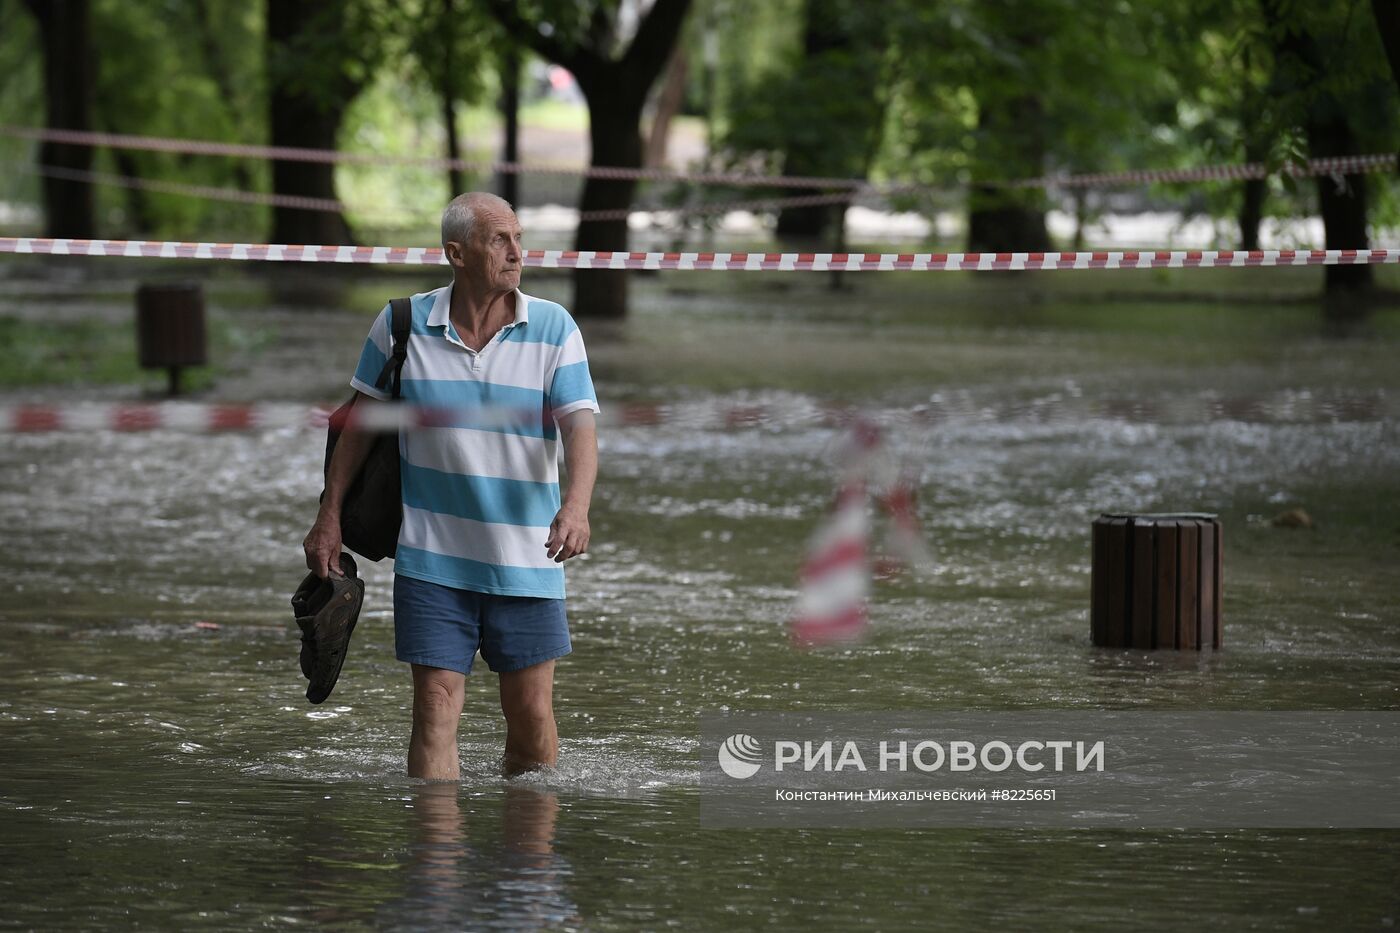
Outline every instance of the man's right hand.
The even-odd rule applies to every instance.
[[[342,541],[339,517],[327,514],[324,510],[319,512],[316,520],[303,543],[307,567],[324,580],[332,572],[343,575],[340,563],[340,557]]]

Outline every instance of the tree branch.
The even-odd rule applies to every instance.
[[[566,68],[577,76],[580,70],[589,70],[593,64],[591,51],[580,47],[570,48],[553,36],[544,34],[535,23],[531,22],[520,14],[516,0],[485,0],[485,9],[516,40],[528,46],[545,58]]]
[[[636,34],[622,60],[629,82],[635,87],[649,89],[668,62],[676,45],[678,35],[689,9],[691,0],[656,0],[640,24]]]

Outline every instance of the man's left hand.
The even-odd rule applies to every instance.
[[[550,527],[550,532],[545,545],[548,556],[556,562],[561,562],[586,552],[590,537],[590,528],[586,512],[581,512],[566,505],[558,511]]]

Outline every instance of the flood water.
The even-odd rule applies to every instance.
[[[1378,312],[1365,337],[1327,337],[1316,309],[1294,299],[1316,283],[1288,269],[1212,277],[1197,301],[1167,294],[1199,280],[1150,281],[1159,297],[1125,302],[1105,290],[1146,288],[1130,271],[1072,293],[1056,279],[868,277],[835,294],[817,277],[656,276],[639,280],[626,324],[585,325],[602,407],[660,404],[658,423],[605,427],[591,551],[568,568],[574,653],[558,665],[559,769],[506,782],[497,775],[504,732],[489,671],[469,678],[460,785],[427,785],[403,777],[411,694],[406,668],[392,658],[391,563],[367,566],[368,597],[339,686],[321,708],[306,703],[288,600],[303,573],[299,543],[314,516],[323,439],[311,428],[223,434],[94,432],[0,436],[0,633],[0,926],[47,929],[323,926],[341,929],[731,928],[1376,929],[1400,924],[1400,831],[702,830],[697,715],[704,710],[906,711],[1046,709],[1393,710],[1400,708],[1400,327],[1395,310]],[[875,587],[869,636],[859,644],[804,653],[786,635],[804,543],[831,503],[839,429],[830,411],[867,411],[919,484],[919,513],[938,566]],[[1112,510],[1218,512],[1225,528],[1224,649],[1206,654],[1104,650],[1089,645],[1089,522]],[[370,319],[386,298],[438,283],[400,276],[297,311],[239,279],[210,284],[214,323],[239,335],[209,399],[329,402],[341,397]],[[130,282],[71,280],[69,311],[129,325]],[[3,401],[134,398],[132,387],[12,389]],[[50,286],[3,281],[0,312],[23,317],[49,313],[29,299]],[[1269,519],[1292,507],[1308,511],[1313,529],[1274,528]],[[536,276],[524,290],[567,300],[567,280]]]

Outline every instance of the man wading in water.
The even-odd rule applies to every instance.
[[[586,552],[590,535],[588,513],[597,469],[596,400],[581,334],[565,308],[519,291],[523,254],[520,226],[510,204],[492,194],[470,193],[455,197],[442,216],[442,243],[454,275],[451,285],[412,297],[412,333],[402,374],[403,403],[453,409],[450,426],[406,431],[400,437],[403,515],[395,562],[394,603],[396,658],[411,664],[415,702],[407,772],[414,777],[451,780],[459,778],[457,735],[467,676],[477,650],[499,676],[500,700],[508,728],[502,768],[508,775],[556,763],[558,742],[552,702],[555,659],[571,651],[564,604],[564,560]],[[335,447],[320,511],[303,544],[308,567],[322,577],[339,570],[341,501],[368,453],[373,436],[350,428]],[[373,386],[391,351],[390,309],[386,306],[371,328],[353,379],[359,405],[391,397]],[[557,461],[561,438],[570,482],[561,504]]]

